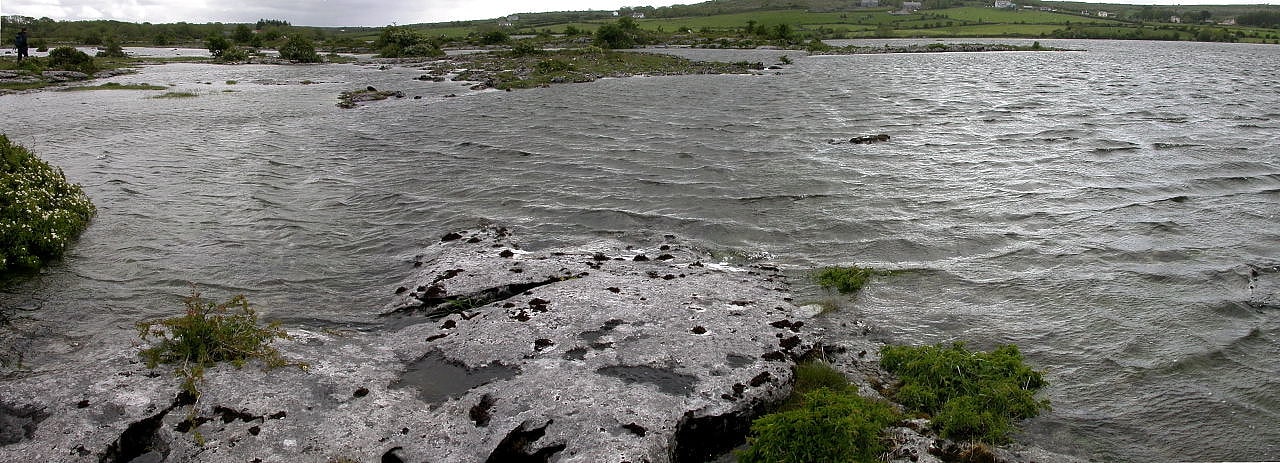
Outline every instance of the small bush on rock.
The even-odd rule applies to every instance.
[[[23,268],[36,268],[51,259],[60,256],[68,244],[86,228],[96,210],[79,185],[68,183],[63,172],[39,159],[22,146],[14,144],[4,135],[0,135],[0,271]]]
[[[48,68],[55,70],[77,71],[87,74],[91,74],[96,72],[96,66],[93,58],[87,54],[72,47],[58,47],[49,52],[48,60]]]
[[[824,387],[803,395],[803,405],[796,409],[764,416],[753,423],[747,449],[738,453],[738,462],[745,463],[802,462],[873,462],[885,450],[879,436],[882,429],[897,420],[897,414],[889,404],[859,396],[854,392],[834,391]]]
[[[1031,418],[1049,407],[1048,400],[1035,400],[1034,394],[1048,384],[1041,373],[1026,365],[1018,348],[1012,345],[1002,346],[991,352],[970,352],[961,342],[948,346],[885,346],[881,353],[881,366],[900,377],[901,385],[893,395],[895,400],[912,410],[932,415],[933,425],[944,439],[975,440],[997,444],[1007,442],[1011,433],[1017,430],[1013,420]]]
[[[316,53],[312,41],[302,36],[294,36],[289,38],[288,42],[278,49],[281,58],[293,61],[305,63],[314,63],[321,62],[322,58]]]
[[[287,333],[274,322],[261,327],[257,315],[244,296],[238,295],[221,304],[201,298],[199,292],[193,289],[192,295],[184,299],[186,315],[160,320],[137,323],[140,339],[154,343],[139,353],[151,369],[161,364],[177,364],[177,372],[184,380],[183,389],[198,396],[197,381],[203,377],[203,371],[219,362],[229,362],[238,368],[251,359],[262,360],[269,368],[288,364],[271,344],[277,338],[288,339]]]

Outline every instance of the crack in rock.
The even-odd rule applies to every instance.
[[[166,415],[178,407],[196,404],[196,396],[184,391],[177,395],[172,404],[154,415],[130,424],[117,440],[111,443],[100,456],[99,463],[128,463],[149,454],[159,453],[162,461],[168,454],[168,445],[156,436]]]

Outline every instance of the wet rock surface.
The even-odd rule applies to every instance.
[[[489,228],[450,235],[418,257],[410,280],[386,291],[393,303],[369,315],[384,328],[365,332],[291,330],[294,339],[276,343],[287,358],[308,363],[305,368],[216,367],[206,372],[199,399],[180,393],[180,381],[165,366],[151,371],[137,361],[137,348],[125,339],[118,350],[98,353],[79,364],[33,372],[0,383],[0,461],[327,461],[344,457],[360,461],[484,461],[631,462],[704,461],[737,445],[752,419],[789,394],[794,359],[813,347],[808,324],[799,324],[783,278],[774,271],[748,271],[702,264],[696,252],[669,245],[660,260],[635,260],[643,252],[605,243],[590,248],[524,252],[501,229]]]

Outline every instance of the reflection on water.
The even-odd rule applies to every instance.
[[[964,340],[980,348],[1013,341],[1049,373],[1054,411],[1030,423],[1025,440],[1054,450],[1106,460],[1280,459],[1280,311],[1254,292],[1280,262],[1280,144],[1280,48],[1238,44],[1044,41],[1088,52],[895,55],[802,57],[778,75],[612,79],[517,92],[472,92],[463,83],[416,81],[422,70],[344,65],[279,67],[178,64],[152,67],[114,81],[153,83],[200,94],[190,99],[148,99],[148,92],[56,92],[3,96],[8,136],[64,169],[100,206],[99,216],[61,265],[0,295],[6,307],[24,308],[14,323],[35,369],[99,345],[127,343],[135,320],[174,313],[193,282],[210,294],[244,293],[270,316],[296,323],[361,324],[381,309],[421,248],[451,230],[490,220],[507,224],[532,248],[616,238],[642,243],[665,234],[723,253],[766,256],[792,268],[851,263],[924,270],[873,282],[852,310],[897,342],[924,343]],[[346,111],[335,107],[339,91],[367,86],[404,90],[409,97]],[[694,58],[777,62],[780,51],[669,50]],[[872,145],[831,144],[827,140],[887,132],[893,141]]]

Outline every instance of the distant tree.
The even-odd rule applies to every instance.
[[[481,36],[481,43],[485,45],[493,45],[506,43],[510,41],[510,37],[506,32],[499,30],[494,30],[486,33]]]
[[[227,38],[220,34],[216,34],[208,37],[205,41],[205,45],[213,57],[217,58],[221,58],[221,56],[234,46]]]
[[[572,25],[567,25],[564,30],[564,34],[567,36],[575,36],[579,35],[583,32],[576,27]]]
[[[600,26],[597,30],[595,36],[595,44],[601,48],[614,49],[634,48],[635,42],[631,35],[618,24],[612,23]]]
[[[1280,28],[1280,12],[1272,11],[1256,11],[1236,16],[1237,24],[1241,25],[1265,28]]]
[[[104,50],[98,52],[96,56],[106,58],[125,58],[127,55],[117,40],[113,38],[107,41],[107,43]]]
[[[250,44],[253,40],[255,36],[252,29],[247,24],[238,24],[235,29],[232,35],[232,39],[235,43],[245,45]]]
[[[281,20],[277,20],[259,19],[254,27],[258,30],[262,30],[268,27],[287,27],[292,25],[287,21]]]
[[[314,46],[311,40],[307,38],[302,34],[296,34],[288,39],[287,43],[278,49],[281,58],[304,63],[313,63],[322,61],[321,57],[316,53]]]

